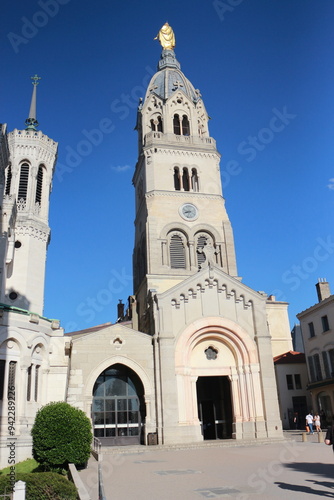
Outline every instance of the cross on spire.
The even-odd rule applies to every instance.
[[[173,84],[173,85],[175,88],[175,90],[181,88],[179,87],[183,87],[184,86],[182,82],[178,80],[176,80]]]
[[[33,80],[32,84],[35,86],[37,86],[39,84],[39,80],[41,80],[41,76],[40,78],[36,73],[32,78],[31,76],[31,80]]]

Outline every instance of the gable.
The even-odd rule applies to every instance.
[[[243,284],[237,279],[227,274],[215,267],[209,267],[188,278],[162,294],[157,294],[155,297],[160,317],[161,332],[176,337],[187,325],[204,317],[212,318],[216,317],[223,318],[241,326],[250,336],[254,337],[256,329],[260,324],[266,328],[266,295],[256,292]],[[258,317],[258,326],[254,322],[255,312]]]

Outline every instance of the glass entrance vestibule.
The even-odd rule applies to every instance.
[[[122,445],[139,444],[143,442],[144,434],[145,412],[144,391],[143,386],[139,378],[134,371],[124,365],[116,364],[108,368],[100,374],[95,383],[93,391],[92,417],[94,432],[94,436],[99,438],[103,445]]]

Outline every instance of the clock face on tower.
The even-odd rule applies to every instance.
[[[179,210],[180,214],[184,219],[189,220],[195,220],[198,216],[198,210],[196,206],[190,203],[186,203],[181,206]]]

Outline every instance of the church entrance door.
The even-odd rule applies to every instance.
[[[99,438],[104,446],[140,444],[143,438],[144,430],[142,423],[145,421],[145,410],[143,386],[139,378],[132,370],[122,364],[117,364],[110,367],[100,374],[96,381],[93,391],[92,420],[93,420],[94,436]]]
[[[223,439],[227,439],[232,438],[232,412],[231,397],[230,382],[227,376],[203,376],[198,378],[196,385],[197,389],[198,413],[199,419],[201,423],[202,432],[204,440]]]

